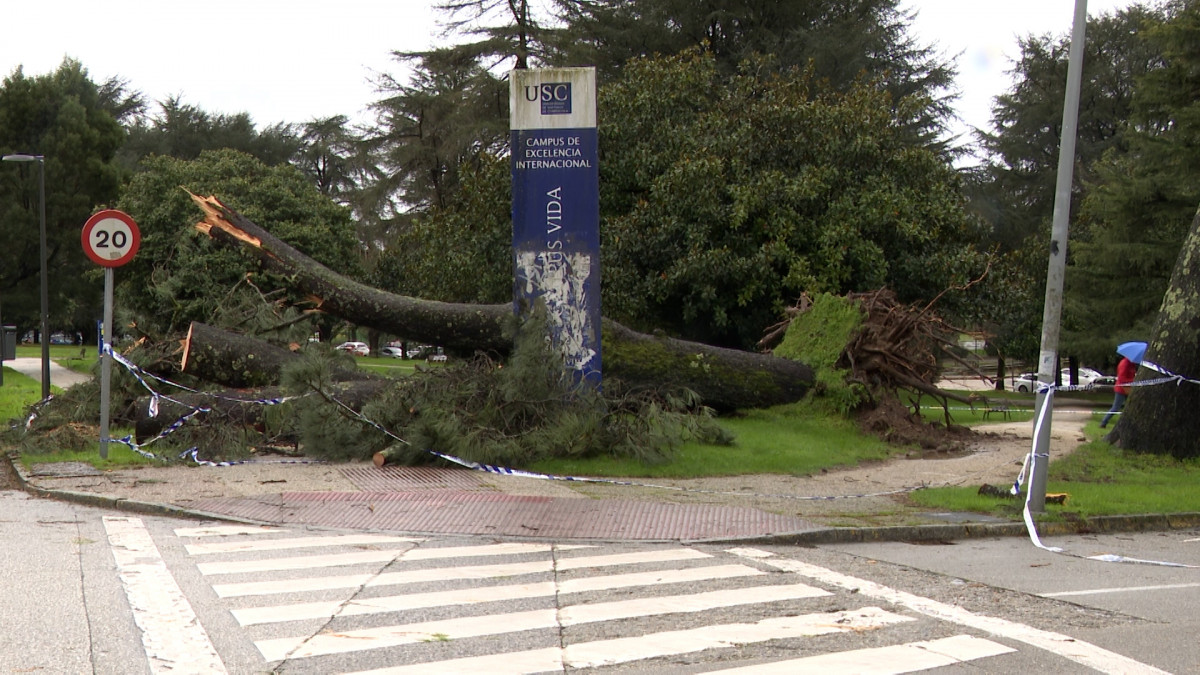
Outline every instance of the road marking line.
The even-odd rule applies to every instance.
[[[725,675],[824,675],[828,673],[854,673],[858,675],[898,675],[951,665],[1014,652],[1016,650],[992,641],[965,635],[960,635],[942,639],[916,642],[892,646],[830,653],[797,659],[710,672]]]
[[[837,633],[855,633],[915,620],[872,607],[865,607],[857,610],[812,614],[802,616],[769,618],[755,623],[712,625],[693,629],[655,633],[641,636],[575,644],[564,648],[552,648],[456,659],[371,670],[351,675],[497,675],[506,673],[561,672],[565,667],[576,668],[594,667],[703,651],[709,649],[727,649],[770,640],[809,637]]]
[[[939,619],[984,631],[994,635],[1026,643],[1102,672],[1123,675],[1149,674],[1167,675],[1165,671],[1066,635],[1038,629],[999,618],[975,614],[964,609],[839,573],[831,570],[790,559],[776,557],[770,552],[749,548],[736,548],[729,551],[735,555],[751,558],[781,570],[796,573],[820,582],[854,591],[863,595],[881,599]]]
[[[365,546],[381,544],[416,543],[424,540],[409,537],[363,534],[320,537],[298,537],[254,540],[240,540],[185,545],[188,555],[202,555],[256,551],[270,551],[339,546]]]
[[[1114,593],[1128,592],[1168,590],[1187,588],[1195,588],[1200,587],[1200,583],[1187,583],[1185,584],[1177,584],[1146,586],[1124,587],[1070,591],[1038,594],[1042,597],[1051,598]]]
[[[665,549],[640,553],[577,557],[558,560],[541,560],[528,562],[446,568],[423,569],[378,574],[365,574],[221,584],[211,586],[220,598],[230,597],[316,591],[343,588],[373,587],[454,580],[475,579],[479,580],[548,572],[616,566],[630,564],[668,562],[711,557],[707,554],[687,549]]]
[[[767,573],[744,565],[724,565],[666,572],[652,572],[605,576],[559,582],[548,581],[536,583],[467,588],[454,590],[391,596],[364,598],[238,609],[230,611],[242,626],[300,620],[394,612],[438,607],[459,606],[526,599],[553,597],[563,594],[661,584],[688,583],[760,575]]]
[[[226,526],[208,526],[189,528],[177,528],[173,531],[177,537],[198,537],[239,535],[285,533],[291,530],[272,527],[256,526],[228,525]]]
[[[153,673],[227,673],[224,665],[183,593],[168,569],[152,539],[139,518],[104,516],[103,522],[118,571],[136,623],[142,634],[142,641],[150,668]]]
[[[266,660],[272,661],[410,644],[418,642],[443,641],[540,629],[546,629],[620,619],[676,613],[694,613],[735,606],[830,595],[825,591],[803,584],[727,590],[679,596],[669,596],[541,610],[469,617],[413,624],[388,626],[332,633],[326,632],[307,637],[293,637],[263,640],[255,643]]]
[[[458,557],[474,557],[542,553],[552,551],[552,544],[498,544],[484,546],[372,551],[314,556],[296,556],[281,558],[203,563],[196,565],[202,575],[210,575],[319,568],[383,562],[425,560]],[[560,548],[585,548],[583,546],[559,547]]]

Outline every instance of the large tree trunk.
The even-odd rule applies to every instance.
[[[1120,447],[1141,452],[1171,455],[1179,459],[1200,457],[1200,383],[1186,382],[1178,385],[1164,385],[1132,388],[1126,408],[1108,439]],[[1200,378],[1200,209],[1198,211],[1180,254],[1153,330],[1148,338],[1149,346],[1137,380],[1147,380],[1162,376],[1144,365],[1147,360],[1169,371],[1195,380]]]
[[[180,371],[200,379],[234,389],[279,385],[282,368],[300,358],[298,353],[256,338],[236,333],[203,323],[193,322],[183,343]],[[339,381],[374,379],[380,377],[371,373],[352,369],[339,369],[332,376]]]
[[[193,197],[206,216],[196,227],[221,242],[240,246],[252,253],[264,268],[290,277],[293,290],[308,296],[316,308],[358,325],[438,345],[459,353],[490,352],[504,355],[512,346],[501,329],[512,312],[511,305],[455,304],[424,300],[389,293],[351,280],[317,263],[213,198]],[[607,319],[602,326],[604,372],[632,384],[685,386],[698,393],[706,404],[719,410],[770,406],[800,400],[815,379],[810,367],[787,359],[638,333]]]

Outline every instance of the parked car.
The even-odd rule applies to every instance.
[[[1102,373],[1091,368],[1080,367],[1078,370],[1078,384],[1085,386],[1091,385],[1096,383],[1096,381],[1104,377]],[[1063,385],[1070,384],[1070,368],[1064,368],[1060,372]]]
[[[367,356],[371,353],[369,347],[366,343],[353,341],[348,341],[340,344],[335,348],[340,351],[345,351],[357,356]]]
[[[404,350],[400,347],[388,345],[381,348],[379,352],[380,356],[394,358],[404,358]]]
[[[1036,391],[1038,382],[1037,377],[1037,373],[1024,373],[1014,378],[1012,388],[1015,392],[1028,393]]]

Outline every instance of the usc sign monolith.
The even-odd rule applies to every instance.
[[[575,374],[577,381],[601,382],[599,209],[595,70],[591,68],[558,68],[534,70],[515,70],[510,73],[512,204],[514,264],[514,302],[517,312],[525,312],[540,300],[546,305],[553,342],[561,349],[566,367]]]

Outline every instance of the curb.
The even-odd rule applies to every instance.
[[[851,528],[828,528],[811,531],[739,540],[747,543],[808,545],[883,542],[928,542],[1007,537],[1027,537],[1026,525],[1022,522],[1005,523],[977,523]],[[1040,537],[1088,534],[1176,530],[1200,527],[1200,512],[1185,512],[1174,514],[1149,514],[1102,516],[1065,522],[1057,521],[1036,523]]]
[[[697,541],[678,539],[683,543],[730,543],[810,546],[824,544],[887,542],[928,542],[1027,536],[1026,524],[1016,521],[997,523],[945,523],[918,525],[874,527],[839,527],[761,536],[735,537]],[[280,524],[191,509],[170,504],[147,502],[93,493],[43,488],[32,483],[12,454],[4,453],[3,459],[12,469],[22,490],[35,496],[85,505],[148,515],[166,516],[192,520],[213,520],[246,524]],[[1086,534],[1176,530],[1200,527],[1200,512],[1185,512],[1173,514],[1145,514],[1102,516],[1036,523],[1041,537]]]

